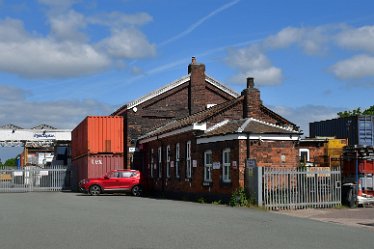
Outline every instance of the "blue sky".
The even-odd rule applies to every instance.
[[[206,65],[206,73],[239,93],[244,88],[247,77],[254,77],[265,105],[299,125],[308,136],[308,122],[334,118],[339,111],[374,105],[374,1],[368,0],[293,1],[206,0],[173,1],[169,0],[34,0],[0,0],[0,125],[11,123],[27,128],[43,123],[62,128],[74,128],[86,115],[108,115],[120,106],[185,75],[192,56],[197,56],[197,61]]]

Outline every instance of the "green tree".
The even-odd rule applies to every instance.
[[[13,167],[17,166],[17,159],[15,158],[11,158],[7,160],[6,161],[4,164],[4,166]]]
[[[374,105],[371,106],[362,113],[362,114],[367,115],[374,115]]]
[[[359,107],[351,111],[347,111],[339,112],[337,114],[339,118],[344,118],[353,116],[362,115],[374,115],[374,105],[363,111],[362,112],[360,107]]]

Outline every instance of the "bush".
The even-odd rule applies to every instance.
[[[249,203],[249,199],[244,189],[242,188],[238,188],[240,189],[235,190],[231,196],[229,204],[234,207],[237,206],[244,207],[249,206],[250,202]]]

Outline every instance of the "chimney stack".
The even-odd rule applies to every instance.
[[[189,113],[190,115],[203,110],[206,108],[206,104],[207,100],[206,91],[205,86],[206,88],[205,75],[205,65],[203,64],[197,63],[196,57],[192,57],[191,64],[189,64],[188,69],[188,74],[190,74],[189,96],[188,103],[189,109]]]
[[[250,77],[248,78],[247,79],[247,88],[242,91],[241,95],[244,96],[243,107],[243,118],[251,118],[249,117],[260,119],[261,117],[261,113],[260,109],[262,104],[262,102],[260,98],[260,91],[256,88],[254,86],[254,78]]]
[[[247,80],[247,88],[254,88],[254,78],[252,77],[248,77]]]

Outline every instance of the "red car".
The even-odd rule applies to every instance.
[[[99,195],[103,193],[114,192],[131,192],[135,196],[140,196],[142,192],[142,187],[140,182],[141,180],[141,173],[136,170],[115,170],[107,173],[104,177],[100,178],[96,178],[84,179],[79,182],[79,187],[81,192],[85,192],[91,195]]]

